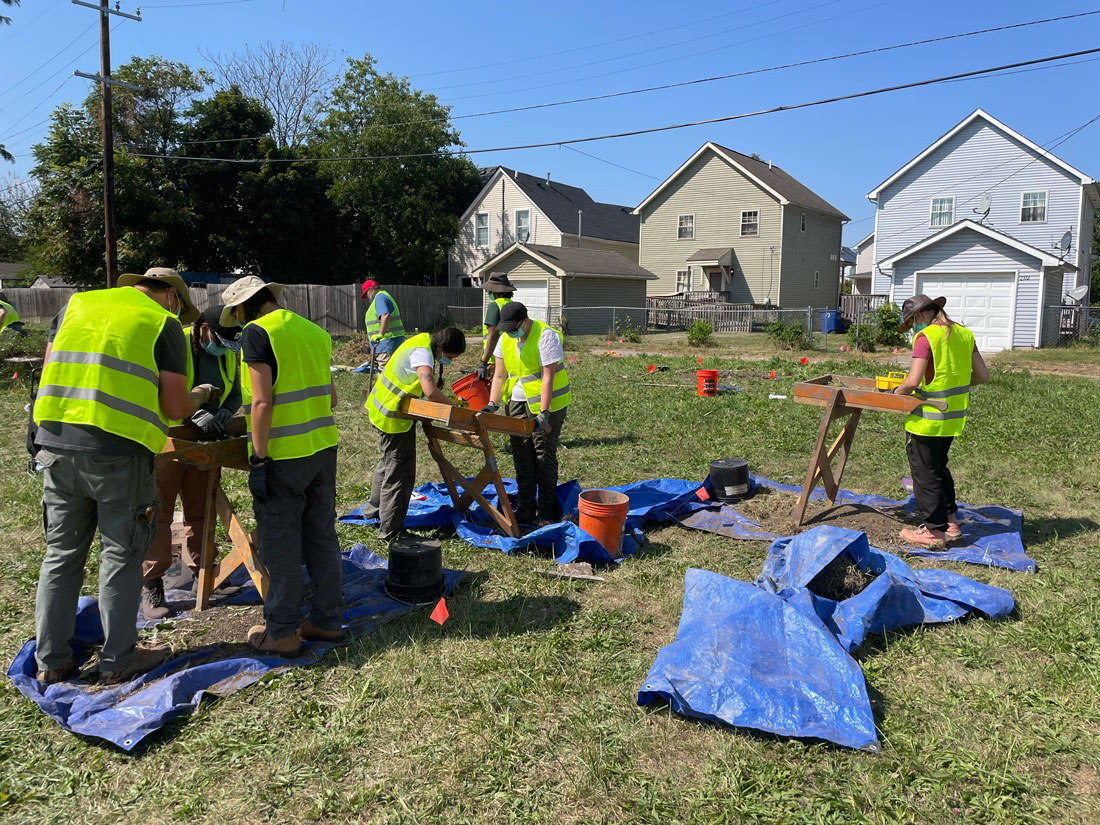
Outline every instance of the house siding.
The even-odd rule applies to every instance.
[[[1075,247],[1078,243],[1081,193],[1081,183],[1047,158],[1021,144],[979,116],[878,194],[876,215],[875,260],[879,262],[943,229],[929,226],[931,197],[952,195],[955,199],[953,221],[981,218],[972,211],[980,204],[983,192],[991,193],[991,209],[985,225],[1040,249],[1054,251],[1063,232],[1072,227]],[[1045,223],[1020,224],[1020,201],[1023,191],[1047,190],[1047,219]],[[875,293],[888,293],[891,278],[876,271],[873,280]],[[1071,261],[1078,255],[1075,248],[1070,253]],[[1086,231],[1086,241],[1092,232]]]
[[[492,268],[492,273],[506,273],[509,279],[517,288],[535,286],[535,281],[546,281],[548,290],[547,298],[549,308],[561,307],[562,294],[561,281],[553,270],[532,259],[526,254],[517,252],[511,255]],[[487,306],[490,294],[486,292],[483,301],[483,308]]]
[[[1063,294],[1066,289],[1077,286],[1090,284],[1091,260],[1095,213],[1094,207],[1087,197],[1082,197],[1081,238],[1077,245],[1077,257],[1076,264],[1080,270],[1075,273],[1066,273],[1063,282]],[[1057,299],[1061,300],[1062,295],[1060,293]],[[1086,298],[1086,303],[1093,297]]]
[[[857,247],[857,255],[855,269],[852,277],[871,277],[873,271],[875,259],[875,244],[873,239],[861,248]]]
[[[576,276],[564,279],[564,308],[562,313],[568,322],[567,326],[569,334],[601,334],[613,332],[616,320],[628,317],[636,327],[643,328],[646,320],[646,281],[637,279],[587,278]],[[614,312],[607,308],[615,307]]]
[[[1060,306],[1062,295],[1062,277],[1060,272],[1048,272],[1046,280],[1046,292],[1043,302],[1043,323],[1040,344],[1046,346],[1058,343],[1060,328]]]
[[[1012,346],[1033,347],[1040,310],[1040,262],[1028,254],[971,230],[966,230],[900,260],[894,270],[893,285],[885,284],[893,302],[900,305],[915,293],[917,273],[936,272],[1016,273]],[[950,314],[953,308],[947,305],[946,310]]]
[[[593,237],[584,236],[579,248],[616,252],[634,263],[639,263],[639,247],[637,243],[631,243],[620,241],[615,241]],[[559,246],[578,249],[577,235],[563,232]]]
[[[676,292],[676,272],[688,268],[687,259],[701,248],[733,247],[734,255],[729,300],[739,303],[779,303],[782,256],[782,208],[775,198],[711,150],[698,157],[678,178],[643,209],[640,215],[640,239],[638,263],[658,277],[646,283],[649,295],[670,294]],[[760,235],[746,238],[740,235],[742,210],[759,210]],[[682,240],[677,239],[677,221],[680,214],[695,214],[694,239]],[[696,265],[692,267],[694,288],[700,288],[702,268]]]
[[[465,222],[460,226],[459,237],[451,248],[448,255],[448,274],[451,284],[455,285],[462,277],[468,277],[480,266],[515,242],[515,214],[517,210],[529,209],[531,213],[531,235],[528,242],[556,246],[561,246],[562,233],[505,174],[488,190],[483,194]],[[489,214],[489,248],[477,248],[476,243],[476,214],[485,211]]]
[[[779,299],[783,307],[812,307],[834,309],[838,305],[840,270],[839,254],[841,247],[842,224],[839,219],[793,205],[787,205],[783,207],[782,276]],[[819,272],[818,289],[813,288],[814,271]],[[801,231],[802,215],[806,215],[806,232]]]

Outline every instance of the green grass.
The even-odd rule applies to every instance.
[[[421,612],[398,619],[313,667],[274,676],[169,726],[132,755],[62,732],[4,681],[0,696],[0,817],[13,822],[142,823],[146,822],[623,823],[1094,823],[1100,818],[1100,541],[1100,445],[1097,440],[1100,381],[1038,373],[1036,364],[1062,361],[1062,351],[1027,353],[1030,371],[1004,371],[992,360],[992,382],[974,392],[972,420],[952,451],[952,466],[964,501],[1023,507],[1027,546],[1041,569],[1033,575],[962,565],[945,565],[981,581],[1012,589],[1019,607],[1014,619],[993,623],[981,619],[874,636],[857,654],[867,678],[883,750],[875,756],[689,721],[662,709],[639,709],[633,701],[658,648],[672,640],[679,617],[684,571],[693,565],[751,581],[759,570],[766,546],[665,526],[650,531],[650,548],[605,573],[604,585],[551,581],[535,574],[552,563],[545,556],[477,550],[443,533],[446,563],[471,570],[449,605],[452,618],[440,629]],[[768,398],[769,393],[789,394],[793,380],[830,371],[872,375],[883,366],[869,359],[811,355],[809,365],[745,335],[709,350],[704,358],[744,391],[701,400],[689,389],[640,386],[649,363],[670,367],[659,380],[693,382],[696,352],[620,357],[592,355],[587,345],[570,349],[574,401],[563,434],[561,475],[592,487],[660,476],[701,479],[713,457],[744,456],[755,471],[775,479],[801,480],[816,429],[818,410]],[[24,474],[21,428],[13,425],[0,434],[0,505],[5,527],[0,553],[0,653],[7,661],[32,633],[34,588],[41,554],[37,479]],[[899,417],[864,416],[844,486],[899,497],[906,468]],[[339,502],[343,510],[363,502],[377,452],[372,431],[355,403],[365,377],[341,373]],[[0,387],[0,414],[21,423],[26,389],[22,379]],[[227,473],[230,496],[243,514],[250,511],[243,474]],[[373,529],[340,526],[341,542],[375,544]],[[437,470],[421,449],[418,480],[438,480]],[[471,456],[456,452],[458,463],[472,470]],[[467,354],[457,368],[471,369],[476,359]]]

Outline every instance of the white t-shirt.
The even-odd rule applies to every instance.
[[[546,327],[541,335],[538,343],[540,366],[544,367],[564,360],[564,352],[562,344],[555,331],[551,327]],[[516,382],[512,389],[511,400],[518,401],[526,401],[526,396],[520,383]],[[503,362],[503,341],[506,334],[502,334],[497,342],[494,354],[496,358]],[[524,342],[516,343],[522,348]]]
[[[434,361],[430,349],[422,347],[415,347],[393,355],[392,361],[397,379],[401,385],[406,385],[418,380],[417,367],[426,366],[434,370]]]

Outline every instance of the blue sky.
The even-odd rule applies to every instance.
[[[382,70],[408,76],[416,87],[435,93],[457,115],[568,99],[755,69],[983,28],[1100,9],[1100,2],[1024,2],[1020,0],[746,0],[686,4],[637,0],[632,2],[482,3],[383,3],[346,0],[167,0],[140,4],[129,1],[122,10],[142,8],[143,22],[121,21],[112,30],[112,55],[115,66],[134,55],[157,55],[203,67],[203,53],[228,53],[266,41],[315,42],[355,57],[371,52]],[[1100,60],[1093,58],[1072,65],[941,85],[719,124],[579,145],[600,160],[559,147],[474,155],[478,165],[503,164],[586,188],[596,200],[635,205],[707,139],[772,160],[850,216],[844,242],[853,243],[874,228],[867,192],[976,107],[983,108],[1038,143],[1046,143],[1100,113]],[[503,146],[617,132],[762,109],[1094,47],[1100,40],[1100,15],[694,86],[531,112],[455,120],[468,148]],[[0,139],[18,159],[0,166],[0,174],[28,172],[31,146],[43,138],[52,107],[84,98],[89,82],[71,76],[72,70],[98,71],[98,14],[64,0],[25,0],[7,13],[14,23],[0,31]],[[1100,120],[1058,148],[1056,154],[1091,176],[1100,175]]]

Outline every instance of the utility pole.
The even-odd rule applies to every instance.
[[[107,288],[115,286],[118,275],[118,264],[114,201],[114,162],[112,108],[112,84],[124,85],[130,88],[139,88],[112,80],[110,76],[110,15],[117,15],[141,22],[140,13],[136,15],[121,12],[117,1],[113,10],[108,7],[108,0],[100,0],[99,6],[80,0],[70,0],[74,4],[94,9],[100,12],[100,35],[101,67],[99,76],[73,72],[78,76],[98,80],[101,84],[101,102],[100,123],[103,153],[104,214],[106,281]]]

